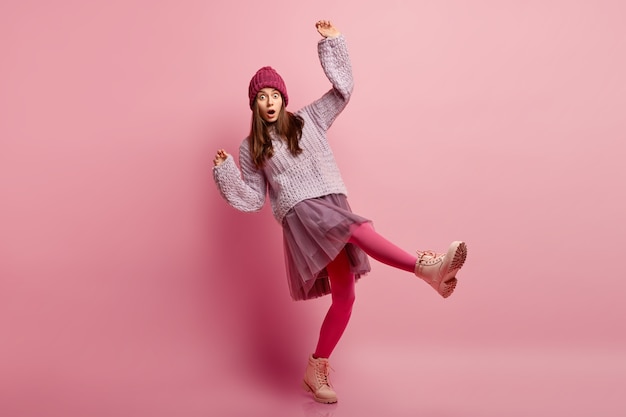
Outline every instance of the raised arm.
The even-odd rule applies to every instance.
[[[331,89],[319,99],[305,108],[323,129],[327,130],[348,103],[354,87],[351,64],[346,43],[343,35],[330,21],[318,21],[315,26],[323,39],[318,42],[318,53],[323,70],[332,85]]]

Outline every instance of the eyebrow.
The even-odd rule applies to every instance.
[[[257,94],[257,96],[261,95],[262,94],[267,94],[267,93],[263,91],[259,91]],[[272,93],[276,92],[280,93],[280,91],[276,89],[274,89],[270,92]]]

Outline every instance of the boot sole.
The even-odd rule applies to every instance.
[[[449,267],[449,271],[455,271],[461,269],[466,259],[467,255],[467,247],[465,243],[461,241],[459,242],[453,242],[453,245],[458,244],[456,248],[451,262]]]
[[[332,399],[328,399],[317,397],[313,389],[303,380],[302,383],[303,388],[308,392],[312,393],[313,397],[316,402],[327,404],[332,404],[337,402],[337,398]]]
[[[462,268],[467,256],[467,245],[461,241],[456,241],[451,244],[445,259],[451,259],[450,263],[448,264],[447,271],[444,276],[438,289],[439,294],[444,298],[449,297],[455,289],[458,282],[456,278],[456,273]]]

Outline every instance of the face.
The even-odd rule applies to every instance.
[[[263,88],[257,93],[256,100],[260,116],[267,122],[271,123],[276,121],[283,104],[282,94],[277,90],[273,88]]]

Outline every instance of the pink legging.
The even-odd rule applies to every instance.
[[[328,358],[331,354],[344,332],[350,318],[355,297],[355,277],[351,272],[348,258],[346,252],[342,251],[334,260],[327,265],[331,288],[332,303],[320,329],[320,335],[314,357]],[[416,256],[411,255],[390,242],[375,231],[371,223],[365,223],[353,226],[349,243],[355,244],[371,257],[390,266],[410,272],[414,272],[415,265],[417,260]]]

